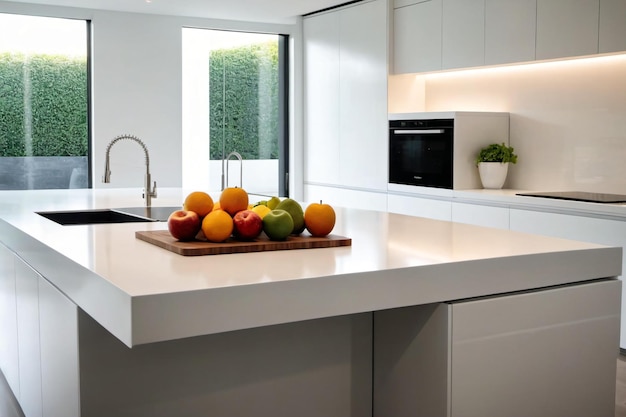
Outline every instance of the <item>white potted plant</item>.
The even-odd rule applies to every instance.
[[[509,163],[517,163],[517,156],[514,152],[514,148],[510,147],[503,143],[493,143],[481,149],[476,159],[476,163],[478,167],[480,178],[484,188],[489,189],[501,189],[507,177]]]

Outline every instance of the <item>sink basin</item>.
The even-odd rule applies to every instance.
[[[62,225],[77,225],[100,224],[138,222],[145,222],[166,221],[171,213],[176,210],[180,209],[180,207],[129,207],[127,208],[105,209],[77,210],[36,212],[37,214]]]
[[[136,207],[118,208],[114,209],[115,211],[144,218],[150,219],[156,221],[167,221],[170,214],[173,212],[182,208],[182,205],[177,207]]]
[[[37,212],[37,214],[62,225],[75,225],[98,224],[116,223],[137,222],[144,222],[157,221],[147,218],[142,218],[137,216],[108,209],[99,209],[95,210],[73,211],[61,211]]]

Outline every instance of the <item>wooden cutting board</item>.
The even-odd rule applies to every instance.
[[[215,243],[199,240],[186,242],[182,242],[172,237],[168,230],[159,230],[157,231],[139,231],[135,232],[136,238],[184,256],[214,255],[225,254],[297,249],[325,248],[329,247],[350,246],[352,242],[350,238],[335,235],[331,235],[324,237],[315,237],[303,235],[299,236],[290,236],[284,241],[271,241],[263,234],[258,238],[252,241],[240,241],[233,239],[229,239],[222,243]]]

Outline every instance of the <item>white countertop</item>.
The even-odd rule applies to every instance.
[[[102,225],[62,226],[33,213],[39,211],[142,206],[141,190],[134,189],[88,190],[0,191],[0,240],[79,306],[128,346],[152,342],[302,320],[524,290],[619,275],[621,271],[621,248],[609,248],[592,244],[373,211],[337,208],[337,224],[333,233],[352,238],[352,246],[347,247],[191,257],[181,256],[135,238],[135,231],[167,229],[166,223],[127,223]],[[179,206],[187,193],[179,189],[161,189],[152,206]]]
[[[577,215],[590,217],[609,218],[626,221],[626,204],[599,203],[524,196],[518,196],[517,193],[537,192],[541,190],[499,189],[479,189],[455,190],[393,184],[389,184],[389,193],[435,199],[445,200],[462,203],[490,205],[522,209]]]

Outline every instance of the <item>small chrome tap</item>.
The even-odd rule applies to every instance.
[[[243,165],[242,156],[238,152],[234,151],[229,153],[225,159],[225,169],[224,166],[224,161],[222,161],[222,191],[228,186],[228,163],[232,156],[238,159],[240,164],[240,183],[239,188],[243,188],[242,185],[242,171]],[[225,171],[225,176],[224,174]]]
[[[134,136],[130,135],[121,135],[114,138],[108,145],[106,149],[104,173],[102,183],[110,183],[110,177],[111,173],[110,168],[110,150],[113,145],[120,140],[125,139],[131,140],[136,142],[141,146],[144,151],[145,155],[146,170],[144,186],[142,197],[145,199],[146,207],[151,207],[151,198],[157,198],[157,188],[155,180],[152,189],[151,186],[151,180],[149,164],[149,155],[147,147],[141,140]]]

